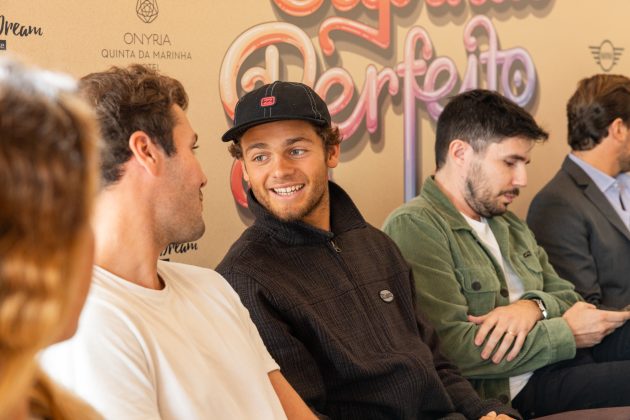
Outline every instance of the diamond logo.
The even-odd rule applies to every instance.
[[[136,12],[139,19],[146,23],[151,23],[157,18],[159,11],[158,7],[157,0],[138,0],[136,6]]]

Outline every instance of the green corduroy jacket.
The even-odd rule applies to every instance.
[[[467,315],[483,315],[497,307],[509,304],[509,296],[503,271],[495,259],[463,217],[430,176],[426,181],[420,195],[397,209],[386,219],[383,230],[392,237],[413,269],[419,306],[426,314],[437,330],[443,352],[455,362],[483,398],[498,398],[505,402],[510,402],[509,377],[533,371],[549,364],[574,357],[576,350],[575,340],[568,325],[560,316],[575,303],[582,300],[572,284],[558,276],[548,261],[547,254],[537,243],[527,225],[511,212],[488,219],[488,223],[498,242],[502,255],[507,257],[514,270],[523,281],[525,292],[521,299],[541,298],[546,306],[549,319],[538,322],[530,332],[518,356],[510,362],[504,360],[498,364],[481,358],[482,346],[477,347],[473,341],[479,327],[467,320]]]

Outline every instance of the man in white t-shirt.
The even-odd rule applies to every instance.
[[[77,333],[73,339],[51,348],[41,357],[44,367],[53,377],[82,396],[108,419],[177,419],[236,418],[278,419],[289,417],[309,418],[314,416],[281,374],[236,294],[220,275],[209,269],[158,261],[159,253],[169,244],[198,240],[205,230],[202,214],[202,191],[206,178],[194,153],[198,139],[184,112],[188,103],[187,93],[179,82],[143,66],[135,65],[87,75],[80,82],[80,91],[95,108],[102,129],[103,143],[101,161],[102,188],[97,199],[94,223],[96,248],[93,284]]]

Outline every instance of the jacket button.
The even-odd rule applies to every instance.
[[[380,291],[379,294],[380,297],[383,301],[388,303],[393,301],[394,300],[394,296],[393,293],[388,290],[385,289]]]
[[[509,291],[506,289],[501,289],[500,291],[500,295],[507,298],[509,295]]]
[[[510,400],[508,396],[504,394],[502,394],[498,396],[499,401],[504,404],[508,404]]]
[[[478,281],[474,281],[472,284],[472,289],[476,291],[480,290],[481,288],[481,283]]]

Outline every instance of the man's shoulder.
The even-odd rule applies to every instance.
[[[229,279],[226,274],[236,271],[241,271],[250,267],[257,261],[260,262],[274,257],[271,255],[273,239],[263,231],[254,225],[247,228],[235,242],[231,246],[216,268],[216,271],[221,275]]]
[[[383,230],[390,235],[394,234],[395,232],[404,233],[410,224],[417,224],[428,225],[438,227],[442,230],[449,229],[451,225],[443,210],[439,209],[436,204],[429,200],[421,194],[409,201],[401,205],[388,215],[383,225]]]
[[[426,217],[426,215],[434,211],[434,205],[421,195],[416,196],[416,197],[401,205],[391,212],[387,218],[385,224],[392,220],[400,218],[413,218]]]
[[[578,188],[577,184],[572,175],[567,172],[564,168],[560,168],[557,172],[540,190],[534,197],[532,202],[534,206],[541,201],[552,200],[559,200],[566,199],[566,197],[573,196]]]
[[[588,208],[588,201],[584,195],[581,188],[572,175],[561,168],[548,183],[538,192],[534,196],[530,204],[527,215],[527,221],[534,229],[538,229],[542,225],[546,226],[550,216],[555,216],[572,214],[578,215],[583,213],[585,208]]]

